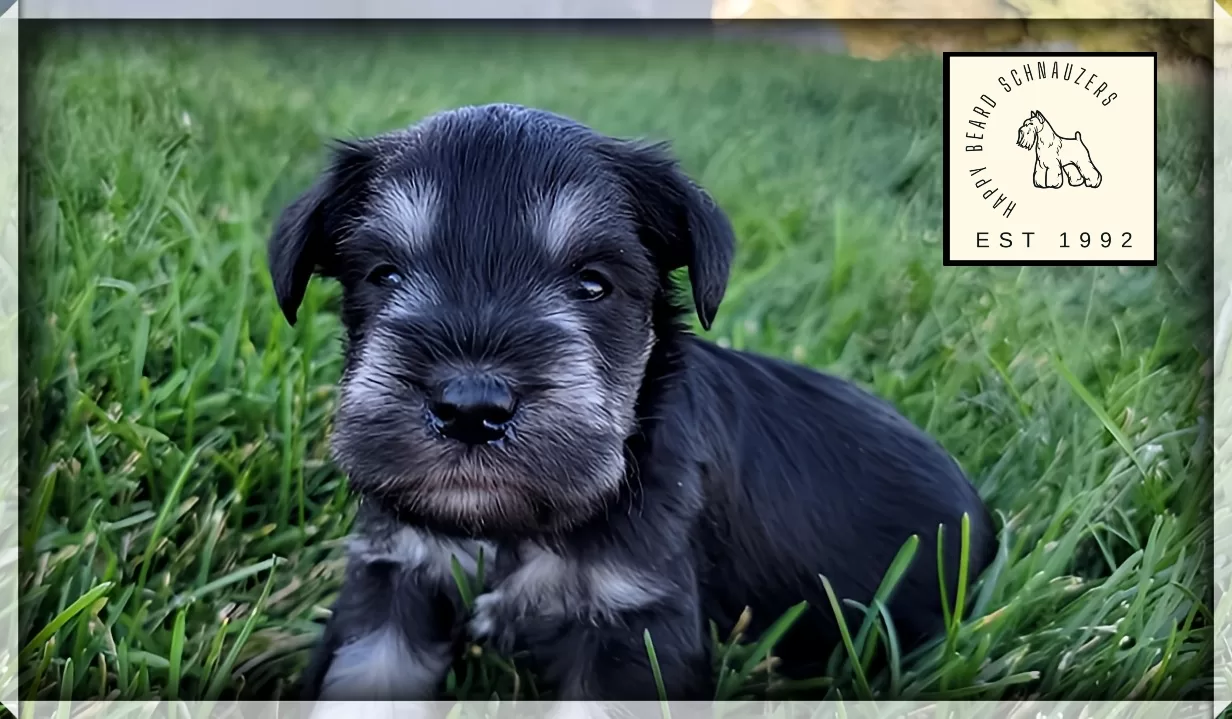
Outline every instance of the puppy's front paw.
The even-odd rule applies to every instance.
[[[516,612],[499,590],[480,595],[476,598],[468,626],[468,632],[472,641],[483,643],[501,655],[508,655],[513,652],[515,639]]]

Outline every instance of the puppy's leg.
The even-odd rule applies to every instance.
[[[472,636],[491,639],[501,652],[512,648],[510,640],[516,637],[516,647],[529,653],[535,674],[566,701],[645,701],[660,698],[644,637],[649,631],[668,697],[675,700],[703,700],[712,698],[714,689],[709,650],[693,568],[686,557],[675,561],[671,573],[632,569],[631,559],[569,559],[538,549],[521,568],[476,602],[476,612],[470,624]]]
[[[649,632],[668,700],[704,700],[713,698],[714,688],[708,645],[701,630],[696,607],[677,606],[674,602],[593,623],[579,617],[555,627],[530,622],[523,634],[525,644],[547,682],[556,688],[560,701],[653,701],[660,697],[644,636]]]
[[[1084,184],[1090,188],[1098,188],[1102,182],[1102,175],[1088,157],[1086,161],[1081,163],[1080,168],[1081,172],[1084,177]]]
[[[323,638],[301,680],[301,698],[308,700],[416,701],[432,699],[449,666],[452,654],[451,628],[454,621],[452,601],[424,575],[395,562],[351,559],[340,596],[335,604]]]
[[[1064,170],[1069,186],[1079,186],[1083,184],[1084,178],[1076,165],[1071,163],[1064,166]]]
[[[1065,177],[1061,161],[1058,159],[1050,163],[1047,167],[1046,177],[1047,179],[1047,186],[1054,189],[1062,187],[1065,182]]]

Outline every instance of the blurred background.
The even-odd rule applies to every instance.
[[[1211,688],[1211,161],[1209,25],[1108,23],[1065,39],[1042,23],[944,25],[546,25],[481,23],[44,25],[23,36],[21,685],[23,698],[278,697],[300,669],[342,575],[342,542],[354,513],[344,482],[328,460],[328,427],[341,360],[336,287],[314,281],[295,329],[281,319],[265,269],[264,246],[272,220],[320,171],[328,139],[379,133],[457,105],[508,100],[564,113],[607,133],[671,141],[684,166],[727,210],[740,237],[736,268],[711,340],[808,364],[852,379],[893,402],[955,454],[1003,525],[1004,554],[968,598],[974,614],[912,656],[901,656],[884,622],[833,654],[826,675],[794,685],[773,674],[772,645],[716,633],[721,697],[802,696],[905,698],[1172,698],[1205,696]],[[941,62],[936,50],[982,42],[1160,51],[1158,268],[946,268],[941,265]],[[455,698],[538,696],[514,659],[482,655],[458,664],[446,689]]]
[[[772,0],[715,0],[714,11],[721,31],[739,35],[750,32],[776,36],[861,58],[884,59],[898,54],[970,50],[1132,51],[1154,51],[1159,53],[1162,74],[1204,82],[1214,55],[1211,21],[1145,21],[1037,19],[872,21],[864,19],[836,20],[800,20],[784,23],[781,18],[808,17],[807,7],[783,8]],[[970,0],[960,5],[973,17],[991,17],[1008,14],[991,9],[1006,4],[1001,0]],[[866,17],[872,12],[849,5],[826,3],[826,15]],[[1029,6],[1032,0],[1022,0],[1023,6]]]

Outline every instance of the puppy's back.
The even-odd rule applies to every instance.
[[[839,635],[819,575],[825,575],[840,598],[869,603],[896,554],[913,533],[921,538],[914,562],[896,589],[890,608],[900,642],[909,647],[942,629],[941,591],[936,559],[938,525],[944,525],[946,592],[952,607],[957,583],[962,514],[970,515],[969,585],[991,562],[996,550],[995,530],[987,509],[955,460],[934,440],[885,402],[844,380],[772,358],[724,349],[698,339],[689,343],[691,375],[688,383],[713,460],[706,473],[707,513],[702,527],[705,562],[703,594],[711,616],[732,621],[747,604],[753,611],[754,630],[768,625],[795,603],[807,599],[812,607],[778,652],[786,660],[811,658],[824,661]],[[847,619],[858,623],[863,618],[852,612]]]

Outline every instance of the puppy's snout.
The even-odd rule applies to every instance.
[[[515,415],[517,403],[515,396],[507,383],[489,375],[465,375],[450,379],[438,385],[432,396],[430,408],[436,428],[443,436],[472,445],[483,444],[501,439],[505,436],[508,425]]]

